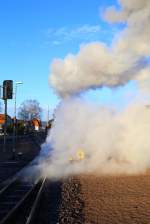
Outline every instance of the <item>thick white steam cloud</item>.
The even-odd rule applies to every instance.
[[[110,48],[103,43],[99,42],[83,45],[77,55],[68,54],[64,59],[55,59],[51,66],[50,83],[58,95],[63,99],[56,112],[53,126],[43,147],[42,153],[49,154],[47,161],[41,162],[41,167],[42,171],[52,177],[59,177],[70,174],[90,172],[95,172],[98,174],[106,174],[135,173],[144,172],[150,169],[150,110],[143,99],[148,99],[150,91],[150,69],[149,65],[150,47],[150,0],[120,0],[121,7],[119,11],[113,7],[106,9],[103,17],[110,23],[118,22],[124,23],[125,28],[113,42]],[[81,100],[76,95],[79,93],[91,88],[98,88],[103,86],[114,87],[123,85],[130,80],[136,80],[139,85],[139,96],[135,101],[120,112],[114,110]],[[78,149],[83,150],[85,154],[84,160],[78,161],[76,158]],[[72,163],[68,158],[74,158]]]
[[[43,147],[43,153],[49,154],[47,162],[42,163],[43,172],[48,174],[51,177],[58,177],[65,176],[70,174],[87,173],[93,172],[97,174],[108,174],[137,173],[145,171],[150,168],[150,140],[149,136],[150,130],[150,108],[140,105],[136,102],[121,112],[117,112],[104,107],[82,101],[81,99],[66,99],[60,106],[56,112],[56,118],[54,122],[53,127]],[[85,154],[85,159],[80,161],[77,160],[77,152],[81,148]],[[75,158],[73,162],[69,160],[71,157]]]
[[[94,88],[104,86],[108,86],[112,87],[122,85],[128,81],[132,79],[136,79],[139,70],[146,66],[146,59],[150,53],[150,6],[150,0],[121,0],[121,9],[118,11],[113,7],[108,8],[103,16],[110,22],[122,22],[126,25],[124,30],[120,34],[117,40],[113,41],[112,47],[108,48],[105,44],[100,42],[83,45],[77,55],[68,54],[64,60],[60,59],[56,59],[52,62],[51,69],[50,82],[52,86],[59,95],[63,97],[66,96],[83,91],[89,88]]]

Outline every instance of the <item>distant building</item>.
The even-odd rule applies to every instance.
[[[0,132],[2,133],[3,132],[3,128],[5,123],[5,114],[0,114]],[[13,124],[13,122],[10,116],[8,114],[7,116],[7,126]]]
[[[39,130],[41,126],[41,121],[38,119],[34,118],[34,120],[33,118],[31,122],[35,131],[39,131]]]
[[[0,124],[3,125],[5,124],[5,115],[4,114],[0,114]],[[8,114],[7,116],[7,124],[9,125],[13,123],[12,119]]]

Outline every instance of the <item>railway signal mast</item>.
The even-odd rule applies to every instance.
[[[8,99],[12,99],[13,97],[13,81],[11,80],[4,80],[3,83],[3,88],[2,86],[3,90],[3,97],[2,99],[4,100],[5,108],[5,116],[4,131],[4,153],[6,150],[6,140],[7,124],[7,101]]]

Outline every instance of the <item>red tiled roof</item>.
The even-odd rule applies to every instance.
[[[5,115],[4,114],[0,114],[0,124],[4,124],[5,122]],[[10,119],[12,118],[8,115],[6,116]]]

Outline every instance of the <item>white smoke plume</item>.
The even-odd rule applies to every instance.
[[[44,175],[45,173],[50,177],[58,177],[70,175],[72,174],[87,173],[93,172],[97,174],[133,174],[145,172],[150,168],[150,140],[149,136],[150,130],[150,108],[140,103],[135,102],[123,111],[119,112],[88,102],[84,102],[80,99],[77,98],[73,100],[71,99],[64,100],[56,111],[56,118],[54,122],[53,127],[43,147],[42,153],[47,154],[47,161],[42,163],[41,164],[41,168]],[[79,161],[77,155],[78,150],[84,151],[85,157],[83,160]],[[73,157],[73,162],[69,160]]]
[[[125,26],[124,30],[120,33],[119,37],[113,41],[111,48],[107,47],[103,42],[97,42],[83,45],[77,55],[68,54],[64,59],[56,59],[53,61],[51,66],[50,83],[55,90],[61,97],[65,97],[74,94],[79,93],[90,88],[96,88],[100,87],[105,86],[113,87],[125,84],[130,80],[135,79],[138,75],[139,71],[147,66],[146,60],[150,53],[150,46],[149,42],[150,38],[150,0],[120,0],[121,8],[118,12],[114,7],[106,9],[104,16],[107,21],[112,22],[123,22]]]
[[[99,174],[132,174],[140,173],[150,170],[150,107],[146,106],[149,102],[150,96],[150,69],[148,64],[150,53],[150,0],[120,0],[121,7],[119,11],[113,7],[107,8],[103,16],[109,23],[120,22],[125,24],[125,28],[113,42],[111,48],[107,47],[104,43],[96,42],[82,46],[78,54],[74,55],[70,54],[66,56],[64,60],[60,59],[55,59],[51,66],[50,83],[58,95],[62,97],[62,101],[56,111],[54,123],[41,152],[47,156],[47,160],[44,159],[40,164],[42,172],[50,177],[59,177],[74,174],[93,172]],[[98,88],[103,86],[114,87],[123,85],[130,80],[137,80],[139,91],[135,100],[123,110],[119,111],[109,108],[103,107],[94,103],[87,102],[77,96],[79,93],[91,88]],[[83,160],[78,160],[78,150],[86,155]]]

